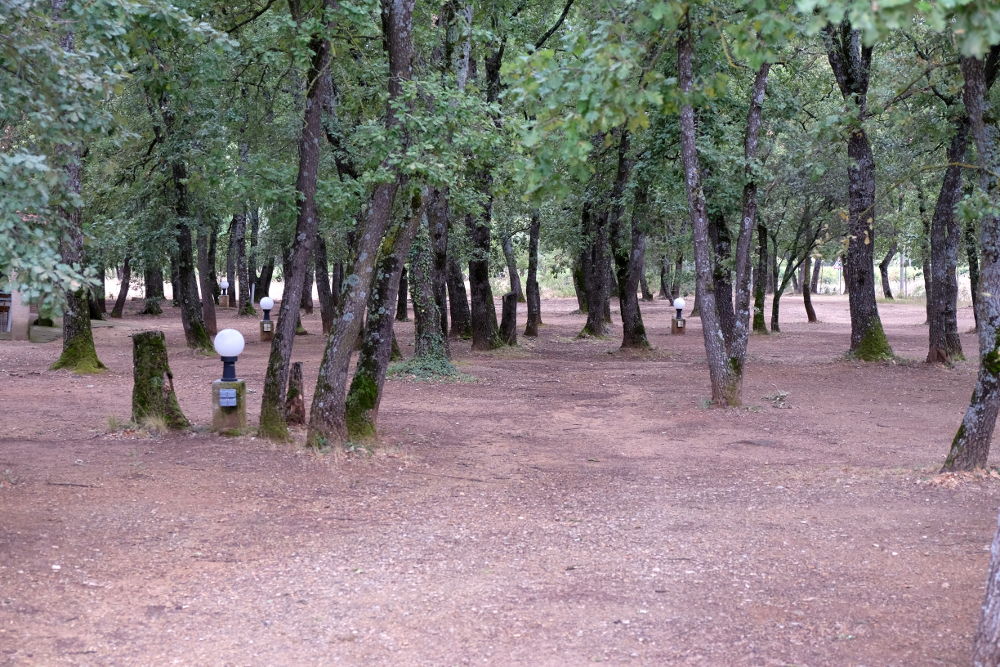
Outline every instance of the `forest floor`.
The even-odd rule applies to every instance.
[[[158,318],[132,315],[94,333],[107,373],[91,377],[47,370],[60,345],[0,342],[0,664],[521,664],[910,665],[967,663],[982,596],[1000,496],[1000,478],[936,475],[971,392],[976,367],[974,335],[962,335],[969,361],[950,368],[927,365],[923,304],[880,304],[897,362],[867,364],[844,360],[850,332],[846,297],[815,297],[821,324],[806,324],[797,298],[787,297],[783,333],[751,339],[742,409],[707,409],[708,379],[699,319],[690,319],[686,336],[670,336],[668,303],[642,304],[654,351],[618,352],[619,326],[608,340],[576,340],[583,321],[571,300],[545,300],[541,336],[514,349],[472,354],[465,341],[452,344],[459,368],[476,381],[439,384],[390,379],[380,415],[381,444],[371,452],[321,454],[252,437],[225,438],[210,434],[210,383],[222,371],[218,359],[186,351],[176,310]],[[180,405],[197,427],[190,433],[158,437],[114,426],[130,418],[131,332],[154,328],[166,331]],[[236,368],[251,389],[249,418],[255,424],[268,347],[257,342],[257,322],[220,310],[220,324],[241,329],[249,343]],[[303,361],[310,395],[323,343],[317,314],[303,320],[311,335],[296,338],[294,359]],[[413,332],[409,322],[398,329],[405,350]],[[971,328],[971,311],[961,309],[961,330]]]

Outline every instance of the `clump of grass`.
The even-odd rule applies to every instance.
[[[782,409],[792,407],[786,402],[790,392],[786,391],[776,390],[776,391],[763,397],[763,400],[769,401],[773,407]]]
[[[448,360],[440,357],[415,357],[405,361],[392,363],[388,367],[386,376],[401,379],[424,382],[475,382],[475,377],[461,372]]]

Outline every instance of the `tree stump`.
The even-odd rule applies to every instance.
[[[133,334],[133,369],[134,383],[132,397],[132,419],[137,425],[152,420],[162,420],[166,427],[172,429],[185,429],[191,424],[181,411],[175,395],[172,379],[172,374],[169,367],[164,334],[160,331],[147,331]]]
[[[517,315],[517,294],[514,292],[509,292],[502,297],[502,315],[500,329],[500,335],[501,339],[506,345],[515,346],[517,343],[516,319]]]
[[[289,377],[285,408],[286,414],[286,423],[290,425],[300,425],[306,423],[306,416],[303,389],[304,387],[303,375],[301,362],[294,362],[291,366]]]

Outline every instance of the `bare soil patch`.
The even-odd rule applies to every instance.
[[[157,318],[134,315],[94,333],[107,374],[81,377],[47,370],[59,345],[0,342],[0,664],[27,664],[577,664],[594,661],[643,664],[949,664],[966,663],[983,591],[1000,490],[995,476],[939,479],[936,474],[970,394],[976,367],[974,336],[962,335],[969,360],[949,369],[922,364],[926,343],[923,304],[880,304],[890,342],[906,363],[866,364],[844,360],[850,326],[844,297],[813,297],[822,323],[808,325],[790,297],[783,334],[752,338],[743,409],[705,409],[708,384],[699,320],[691,319],[686,336],[669,336],[670,307],[664,300],[642,306],[655,351],[619,353],[617,332],[607,341],[576,340],[583,319],[569,300],[545,301],[541,336],[513,352],[471,353],[463,342],[453,346],[460,369],[478,379],[474,384],[388,381],[380,422],[382,445],[372,454],[314,454],[299,446],[199,432],[163,437],[108,430],[109,418],[128,420],[131,388],[131,332],[153,328],[166,331],[180,404],[195,425],[210,423],[210,383],[222,371],[218,359],[187,352],[175,311]],[[255,424],[268,348],[256,342],[257,323],[222,309],[219,324],[239,328],[249,341],[236,369],[251,389],[249,419]],[[304,361],[309,394],[324,341],[318,334],[296,339],[294,359]],[[413,325],[402,324],[398,335],[406,350]],[[320,330],[317,314],[303,321],[312,335]],[[971,328],[971,312],[963,308],[960,329]]]

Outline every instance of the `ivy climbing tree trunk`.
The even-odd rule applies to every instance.
[[[311,61],[309,70],[303,121],[299,142],[299,159],[296,189],[298,196],[298,208],[294,241],[289,258],[288,269],[284,276],[284,288],[277,321],[275,325],[262,395],[260,419],[260,435],[275,439],[285,439],[288,435],[285,414],[286,395],[290,360],[296,330],[299,325],[299,312],[302,301],[306,275],[314,259],[314,249],[318,226],[316,205],[321,143],[325,137],[322,124],[323,101],[329,97],[326,87],[330,84],[330,78],[325,75],[331,60],[331,48],[328,35],[332,26],[325,21],[316,27],[310,39]],[[317,6],[326,10],[333,10],[333,0],[325,0]],[[296,21],[302,21],[303,16],[295,16]]]
[[[321,447],[341,442],[347,437],[346,408],[345,404],[350,357],[360,329],[360,322],[371,284],[377,250],[388,226],[396,193],[402,183],[398,174],[393,180],[376,185],[363,220],[356,236],[355,257],[350,276],[344,281],[347,287],[343,294],[333,331],[328,338],[321,363],[310,416],[308,444],[314,447]],[[385,125],[391,134],[399,124],[395,108],[403,96],[403,82],[411,79],[413,54],[413,15],[414,0],[381,0],[383,37],[389,60],[388,100]],[[404,132],[403,145],[409,144]],[[387,160],[383,166],[391,170]]]
[[[435,292],[434,253],[431,246],[430,231],[435,226],[429,215],[427,229],[421,229],[417,232],[410,250],[410,268],[412,279],[412,293],[414,316],[415,348],[414,357],[440,360],[450,359],[447,331],[444,326]]]
[[[849,211],[848,223],[849,239],[844,265],[846,279],[849,284],[849,302],[852,328],[850,351],[855,358],[868,361],[892,358],[892,350],[886,338],[877,307],[874,288],[873,251],[875,239],[875,200],[876,178],[874,156],[863,124],[868,116],[867,97],[871,69],[872,47],[863,45],[860,34],[846,19],[837,27],[828,24],[822,33],[830,64],[845,102],[853,106],[857,114],[857,124],[851,132],[848,141]]]
[[[943,467],[944,471],[969,470],[986,466],[997,415],[1000,410],[1000,280],[1000,217],[995,212],[1000,203],[1000,183],[996,172],[1000,162],[997,144],[997,127],[990,119],[990,108],[984,62],[975,57],[963,57],[961,63],[964,78],[963,97],[976,149],[980,188],[988,195],[992,209],[986,213],[980,225],[980,240],[982,263],[979,285],[980,296],[977,303],[980,364],[976,385],[971,400]],[[1000,47],[992,47],[990,55],[996,54]]]

